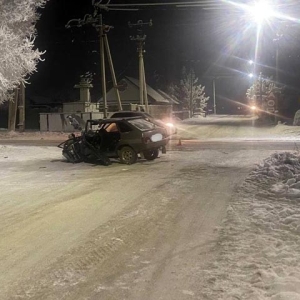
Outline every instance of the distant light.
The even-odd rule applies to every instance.
[[[256,110],[256,105],[255,107],[254,105],[250,107],[252,109],[250,110],[254,110],[252,111]]]
[[[251,73],[247,75],[251,78],[255,77],[254,76],[254,75],[255,74]]]
[[[249,60],[248,62],[251,66],[252,64],[253,66],[254,62],[253,60]]]

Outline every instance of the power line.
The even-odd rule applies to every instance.
[[[108,3],[103,4],[102,0],[97,3],[93,4],[101,9],[108,10],[125,10],[123,9],[130,10],[136,8],[135,10],[138,10],[140,8],[144,8],[158,6],[162,7],[163,6],[174,6],[180,8],[196,7],[203,8],[211,8],[211,9],[215,8],[217,9],[222,7],[228,5],[228,4],[220,2],[216,0],[212,0],[190,1],[165,2],[147,3],[128,3],[114,4],[110,4],[110,1],[106,2]]]
[[[135,8],[139,9],[140,8],[144,8],[158,6],[174,6],[180,8],[198,7],[204,10],[213,10],[226,9],[230,5],[232,10],[237,10],[239,6],[234,4],[241,4],[240,2],[245,3],[246,5],[247,1],[231,1],[228,2],[216,0],[211,0],[189,1],[181,1],[167,2],[135,3],[131,3],[111,4],[110,0],[105,4],[102,3],[102,0],[97,3],[94,3],[94,5],[106,10],[120,10],[128,8],[128,10]],[[293,9],[291,10],[299,9],[299,5],[292,3],[285,3],[280,5],[280,9]],[[92,1],[95,2],[95,0]]]
[[[108,4],[110,3],[105,4],[101,4],[101,2],[97,3],[95,3],[96,6],[119,7],[136,7],[141,6],[139,7],[146,6],[157,6],[180,5],[192,5],[203,4],[208,3],[206,4],[213,3],[217,3],[217,1],[215,0],[204,0],[200,1],[191,1],[185,2],[187,1],[170,2],[166,2],[146,3],[133,3],[115,4]]]

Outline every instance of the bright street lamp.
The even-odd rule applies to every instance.
[[[258,24],[260,24],[264,22],[264,21],[268,21],[271,17],[275,15],[273,10],[270,4],[266,1],[261,0],[257,2],[255,2],[253,6],[248,6],[248,11],[251,18],[253,20]]]

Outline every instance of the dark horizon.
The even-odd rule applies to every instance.
[[[247,61],[253,58],[255,32],[254,28],[250,29],[247,36],[242,36],[243,32],[239,32],[239,28],[235,27],[237,23],[231,12],[205,11],[199,8],[178,9],[170,7],[152,8],[136,11],[115,11],[103,12],[103,22],[114,27],[108,34],[109,42],[117,79],[121,80],[123,76],[138,77],[138,58],[135,42],[130,40],[130,35],[135,35],[136,31],[129,28],[128,21],[133,23],[142,20],[147,23],[152,18],[153,26],[149,27],[145,26],[146,41],[144,58],[147,83],[155,88],[165,89],[167,85],[179,78],[182,67],[193,68],[201,84],[206,86],[206,94],[212,98],[211,77],[218,75],[228,75],[232,76],[218,81],[218,88],[217,101],[226,106],[226,99],[239,100],[245,93],[250,84],[247,75],[248,71]],[[99,39],[98,34],[94,27],[87,25],[80,27],[64,28],[68,21],[72,19],[82,19],[86,13],[93,13],[91,1],[79,1],[75,3],[70,0],[50,0],[41,12],[41,18],[38,22],[36,45],[41,51],[46,50],[43,62],[39,62],[36,73],[31,76],[30,84],[27,88],[27,96],[50,96],[53,100],[63,98],[74,98],[79,92],[72,87],[79,82],[80,75],[88,72],[94,74],[93,87],[91,91],[93,101],[99,100],[101,93]],[[299,45],[295,33],[295,40],[286,34],[280,43],[280,80],[291,88],[295,94],[299,94],[298,86],[300,61],[298,53]],[[273,40],[274,32],[266,27],[260,56],[261,68],[265,76],[275,75],[275,54]],[[111,85],[109,67],[107,73],[108,89]]]

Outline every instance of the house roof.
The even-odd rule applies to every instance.
[[[169,104],[170,102],[166,99],[159,93],[147,84],[146,83],[147,93],[148,95],[153,98],[156,102],[160,103],[164,103]],[[135,79],[136,78],[128,77],[126,76],[125,78],[135,85],[138,89],[139,87],[139,80]]]
[[[119,92],[122,104],[139,104],[140,100],[139,87],[139,80],[131,77],[126,76],[118,83],[120,87]],[[155,90],[147,84],[146,87],[147,88],[148,102],[150,104],[169,105],[175,103],[171,99],[171,97],[165,94],[159,92]],[[107,101],[109,105],[117,104],[117,98],[114,87],[107,92]],[[101,97],[100,102],[103,101],[103,97]]]

